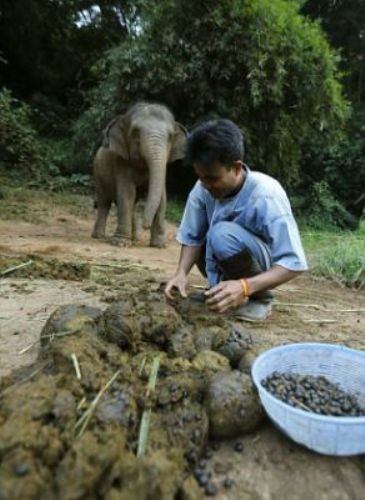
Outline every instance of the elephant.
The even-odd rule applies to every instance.
[[[150,246],[161,248],[166,245],[166,226],[165,222],[166,206],[166,164],[183,158],[185,154],[187,131],[180,123],[176,122],[170,110],[165,105],[145,102],[137,102],[124,114],[117,117],[109,123],[104,131],[103,143],[96,153],[94,160],[94,176],[97,200],[97,215],[92,235],[95,238],[104,238],[107,217],[112,203],[116,203],[118,224],[111,242],[116,245],[129,246],[138,239],[138,216],[136,208],[137,201],[147,194],[143,212],[143,227],[150,230]]]

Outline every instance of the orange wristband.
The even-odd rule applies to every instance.
[[[242,287],[243,293],[243,297],[246,298],[249,296],[249,289],[248,284],[246,279],[240,279],[240,282]]]

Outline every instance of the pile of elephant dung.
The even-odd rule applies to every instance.
[[[249,376],[235,369],[240,363],[252,345],[252,337],[237,324],[210,316],[202,316],[200,323],[189,322],[178,311],[162,301],[159,292],[148,293],[142,288],[140,294],[128,295],[104,310],[76,305],[62,306],[50,316],[41,334],[39,354],[35,365],[15,371],[0,382],[0,496],[2,500],[52,498],[72,499],[91,498],[118,499],[171,499],[175,498],[196,499],[204,495],[193,475],[210,439],[233,437],[256,427],[262,420],[262,411]],[[151,409],[151,419],[146,445],[146,456],[136,457],[141,417],[146,409]],[[157,355],[160,359],[156,389],[148,395],[146,388],[152,364]],[[204,491],[210,495],[215,492],[214,477]]]
[[[122,275],[128,275],[128,280],[131,274],[136,274],[134,265],[143,268],[145,272],[147,270],[139,264],[134,264],[127,260],[119,259],[118,264],[104,262],[100,263],[80,261],[69,261],[29,254],[16,256],[0,255],[0,277],[24,278],[33,279],[47,279],[77,281],[85,281],[90,280],[94,283],[104,284],[112,284],[114,290],[117,278]]]
[[[57,279],[77,281],[81,281],[90,276],[90,264],[83,262],[64,262],[51,258],[45,258],[38,256],[31,255],[23,256],[10,256],[0,255],[0,273],[5,277],[10,276],[20,278],[27,278]]]

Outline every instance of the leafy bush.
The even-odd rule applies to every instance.
[[[14,98],[9,90],[4,88],[0,90],[0,152],[2,161],[10,165],[10,169],[19,167],[24,171],[30,173],[37,174],[39,169],[43,166],[45,159],[45,152],[33,127],[31,121],[31,111],[30,107]]]
[[[231,118],[239,124],[245,133],[249,159],[255,167],[276,176],[287,185],[298,183],[302,152],[314,142],[319,147],[336,142],[348,114],[348,106],[343,96],[337,68],[338,56],[331,50],[318,24],[298,15],[300,2],[284,0],[246,0],[224,0],[220,2],[209,0],[203,2],[170,0],[151,4],[148,22],[144,24],[139,36],[130,38],[109,52],[94,68],[101,82],[88,97],[89,108],[75,126],[75,139],[80,160],[89,158],[99,132],[109,119],[135,101],[145,99],[163,102],[170,106],[179,120],[189,127],[201,120],[218,116]]]
[[[365,204],[365,193],[364,189],[365,183],[365,114],[353,117],[349,125],[348,132],[344,140],[334,147],[321,157],[325,177],[336,195],[345,205],[349,211],[359,217],[364,214]]]
[[[53,192],[62,192],[79,193],[77,194],[85,193],[89,193],[91,189],[91,180],[90,176],[85,174],[76,173],[69,176],[56,175],[58,176],[50,177],[48,178],[45,183],[48,189]]]
[[[12,177],[15,183],[24,185],[25,180],[29,186],[44,188],[51,191],[89,192],[91,186],[90,175],[79,173],[66,176],[61,174],[73,172],[71,167],[68,171],[66,167],[70,160],[70,150],[67,139],[63,140],[50,140],[40,139],[32,123],[33,114],[30,106],[14,98],[9,90],[3,88],[0,92],[0,147],[1,169],[8,177]]]
[[[309,167],[308,176],[319,181],[326,179],[334,194],[349,211],[357,217],[361,217],[365,207],[365,195],[364,191],[365,181],[365,136],[364,113],[359,113],[354,115],[349,123],[344,139],[340,142],[332,147],[321,150],[316,148],[309,153],[310,157],[308,163]]]
[[[69,130],[71,119],[72,108],[70,103],[69,108],[64,105],[60,104],[57,100],[39,92],[32,94],[29,103],[32,110],[32,123],[40,135],[45,138],[54,138],[65,137],[69,134]],[[73,112],[75,114],[74,109]]]
[[[44,189],[49,192],[54,193],[59,193],[66,192],[80,194],[90,194],[92,187],[92,180],[90,174],[80,173],[72,173],[71,166],[67,171],[67,167],[69,160],[69,152],[67,149],[63,155],[61,152],[64,141],[52,141],[45,143],[45,149],[47,152],[46,168],[44,168],[39,176],[29,179],[27,184],[31,188],[40,189]]]
[[[339,201],[335,198],[331,189],[326,181],[319,181],[321,182],[314,183],[303,203],[304,206],[300,212],[301,217],[309,227],[320,230],[324,230],[337,227],[344,228],[356,229],[357,225],[357,219],[351,215]]]
[[[73,171],[80,171],[82,172],[91,171],[91,167],[92,161],[98,147],[101,143],[102,131],[108,122],[114,115],[114,104],[104,104],[104,99],[95,99],[95,105],[90,107],[74,124],[72,128],[72,137],[70,141],[71,145],[71,152],[73,163]],[[88,98],[91,98],[92,93]]]

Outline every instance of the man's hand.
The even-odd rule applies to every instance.
[[[175,288],[180,292],[181,296],[185,298],[187,297],[186,287],[188,282],[187,277],[193,265],[198,261],[202,246],[192,246],[182,245],[180,253],[180,256],[178,268],[174,277],[170,279],[165,288],[164,293],[165,296],[168,301],[174,301],[174,296],[172,292]]]
[[[186,298],[187,294],[186,289],[188,281],[186,275],[184,274],[177,274],[168,282],[165,288],[164,293],[165,296],[168,301],[173,301],[174,297],[172,293],[173,290],[176,289],[178,290],[182,297]]]
[[[239,280],[229,280],[227,281],[223,281],[218,284],[205,293],[207,297],[206,303],[210,310],[221,313],[223,313],[229,310],[234,309],[247,302],[248,298],[244,298],[243,293],[242,286]]]

